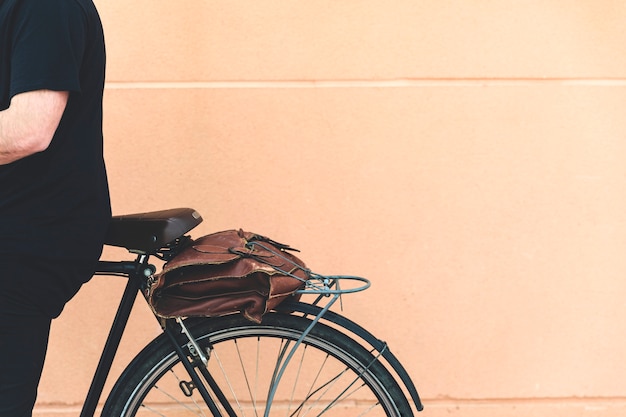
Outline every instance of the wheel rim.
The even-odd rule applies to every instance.
[[[367,368],[372,363],[364,363],[334,344],[329,344],[311,333],[297,350],[280,383],[269,415],[287,417],[360,415],[377,416],[397,413],[382,384]],[[245,417],[260,417],[264,415],[270,383],[275,377],[279,360],[294,344],[300,331],[287,328],[268,326],[251,327],[245,326],[220,330],[210,335],[213,348],[209,362],[209,370],[220,386],[238,416]],[[172,353],[161,360],[141,382],[133,394],[122,415],[179,417],[211,415],[180,363],[176,355]],[[197,340],[201,346],[206,346],[208,341],[206,336]]]

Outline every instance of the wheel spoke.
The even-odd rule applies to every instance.
[[[242,354],[240,350],[238,341],[234,339],[234,343],[236,348],[237,354],[241,367],[244,377],[245,381],[248,391],[251,402],[252,401],[254,412],[256,417],[258,417],[256,399],[256,395],[253,395],[249,380],[243,360]]]
[[[312,398],[317,394],[319,394],[316,400],[309,404],[307,412],[301,416],[304,417],[312,410],[321,403],[325,396],[334,386],[337,382],[342,376],[343,372],[328,380],[327,381],[311,392],[309,396],[303,400],[301,406],[304,406],[307,401]]]
[[[295,382],[294,382],[292,391],[289,400],[286,415],[288,417],[291,409],[291,406],[294,400],[296,390],[296,386],[298,385],[304,362],[305,354],[306,356],[307,347],[305,344],[300,358],[299,364],[296,375]]]
[[[212,360],[216,361],[221,372],[221,375],[224,379],[229,389],[230,394],[231,394],[242,416],[245,417],[245,411],[236,394],[231,381],[228,375],[229,375],[225,370],[224,366],[221,361],[218,352],[214,350],[212,353]]]
[[[161,388],[155,384],[154,389],[173,401],[175,403],[179,405],[187,410],[191,412],[196,416],[201,417],[206,417],[206,415],[193,397],[189,397],[194,404],[195,408],[192,408],[189,404],[182,401],[168,391]],[[179,384],[183,381],[178,376],[174,369],[170,369],[169,373]],[[155,409],[144,403],[142,403],[142,407],[147,410],[149,410],[156,414],[163,416],[164,415],[157,411]]]

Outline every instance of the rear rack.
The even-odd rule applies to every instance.
[[[298,294],[312,294],[325,296],[346,294],[359,292],[367,289],[371,286],[371,282],[367,279],[362,277],[345,275],[329,275],[327,276],[314,273],[310,273],[310,279],[306,281],[305,288],[296,292]],[[341,282],[348,282],[349,284],[358,285],[346,288],[341,286]]]
[[[268,403],[272,402],[275,395],[278,384],[288,365],[298,348],[313,328],[328,311],[335,302],[340,299],[343,294],[353,293],[362,291],[370,287],[371,283],[365,278],[355,276],[337,275],[327,276],[315,273],[309,271],[309,278],[305,283],[305,287],[301,290],[296,291],[296,294],[310,294],[319,296],[311,305],[318,306],[323,299],[327,299],[326,304],[321,309],[301,335],[282,362],[274,383],[268,397]],[[358,285],[348,288],[341,288],[341,282],[347,282]],[[264,417],[268,417],[270,408],[266,409]]]

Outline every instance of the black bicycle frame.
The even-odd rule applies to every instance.
[[[108,275],[127,276],[128,280],[102,353],[79,417],[93,417],[104,388],[108,376],[135,301],[142,284],[142,277],[147,269],[152,271],[152,267],[147,264],[147,258],[142,255],[136,261],[118,262],[111,262],[99,261],[97,275]]]
[[[114,360],[138,293],[144,284],[146,277],[154,273],[156,269],[151,265],[147,263],[149,256],[140,254],[136,261],[127,261],[117,262],[99,261],[95,275],[107,275],[128,277],[128,281],[125,288],[91,384],[81,411],[80,417],[93,417],[102,394]],[[194,368],[194,364],[190,361],[178,342],[175,335],[177,330],[169,324],[162,329],[171,342],[186,370],[209,408],[215,417],[221,415],[217,407]],[[234,411],[207,370],[200,366],[200,371],[230,417],[237,416]]]

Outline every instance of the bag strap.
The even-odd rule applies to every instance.
[[[246,247],[250,247],[251,251],[247,251],[245,255],[241,254],[241,256],[245,256],[266,264],[270,265],[278,272],[296,279],[302,282],[306,282],[311,276],[311,270],[298,263],[293,258],[284,255],[289,255],[289,252],[282,252],[285,250],[292,250],[300,252],[296,249],[281,249],[281,251],[277,251],[272,248],[265,245],[259,241],[251,241],[246,244]],[[288,271],[283,269],[279,266],[268,262],[270,258],[277,258],[283,261],[281,265],[285,262],[293,267]],[[254,251],[254,247],[258,246],[271,255],[267,256],[259,255],[259,253]],[[306,277],[305,279],[294,274],[297,269],[303,271]],[[273,242],[268,238],[268,243]],[[285,247],[289,245],[281,245]]]
[[[281,243],[262,235],[249,232],[245,232],[240,228],[238,233],[240,237],[246,241],[246,247],[249,243],[258,242],[265,242],[270,244],[281,250],[285,251],[289,251],[300,252],[297,248],[293,248],[289,245]]]

